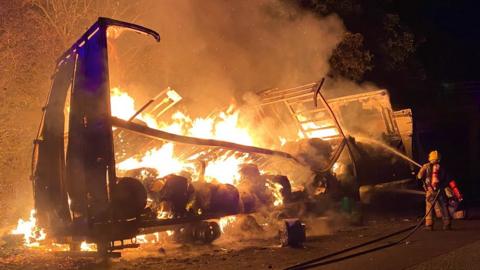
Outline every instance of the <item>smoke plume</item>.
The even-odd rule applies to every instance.
[[[179,91],[185,98],[184,106],[192,113],[207,113],[218,107],[232,102],[234,97],[239,100],[245,91],[254,91],[272,87],[296,85],[300,83],[311,82],[327,74],[329,68],[328,61],[333,50],[341,40],[344,32],[344,27],[340,19],[334,15],[322,18],[290,6],[287,2],[272,0],[250,1],[224,1],[218,0],[202,1],[188,0],[184,1],[166,0],[149,2],[137,22],[158,31],[162,37],[160,44],[142,43],[137,36],[133,39],[123,38],[119,43],[122,51],[135,52],[133,58],[131,53],[122,60],[122,74],[115,78],[119,84],[129,84],[151,95],[169,86]],[[139,93],[137,98],[147,98]],[[140,46],[135,51],[134,46]]]

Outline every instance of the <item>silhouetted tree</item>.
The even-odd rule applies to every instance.
[[[330,59],[330,64],[332,69],[331,74],[334,76],[339,75],[346,78],[357,81],[362,79],[365,73],[373,68],[373,55],[369,51],[365,49],[362,35],[358,33],[354,34],[346,32],[344,38],[334,51],[332,56]]]
[[[335,76],[342,76],[357,81],[368,79],[381,83],[390,83],[394,84],[394,80],[388,79],[403,77],[396,73],[408,71],[408,75],[417,78],[424,78],[423,69],[413,58],[421,39],[417,38],[402,21],[399,15],[394,13],[392,6],[392,1],[381,1],[373,0],[369,1],[351,0],[298,0],[292,1],[282,0],[289,4],[314,13],[320,16],[325,16],[336,13],[343,20],[348,32],[333,54],[331,60],[332,69],[331,74]],[[391,75],[395,73],[396,77]]]

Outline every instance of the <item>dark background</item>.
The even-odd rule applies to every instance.
[[[400,105],[405,102],[413,105],[415,120],[415,128],[416,152],[418,160],[425,161],[427,152],[433,149],[438,149],[443,155],[444,161],[453,174],[458,180],[470,201],[477,201],[480,194],[479,176],[477,171],[479,167],[479,123],[480,87],[478,65],[480,58],[479,50],[480,46],[478,11],[479,4],[474,1],[396,1],[395,5],[405,22],[413,29],[422,33],[425,37],[425,41],[417,50],[416,56],[423,65],[426,72],[426,79],[422,85],[425,90],[408,86],[408,80],[403,84],[403,88],[412,88],[406,96],[401,89],[393,88],[396,96],[404,96],[392,101]]]

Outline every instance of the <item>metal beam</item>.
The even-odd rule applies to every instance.
[[[126,129],[155,139],[173,141],[186,144],[207,146],[214,147],[220,147],[248,153],[262,154],[281,157],[291,159],[299,163],[299,161],[293,156],[285,152],[267,149],[253,146],[249,146],[225,141],[210,139],[205,139],[186,136],[171,133],[155,129],[114,117],[112,117],[111,120],[113,126]]]

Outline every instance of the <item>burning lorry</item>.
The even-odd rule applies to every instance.
[[[119,101],[131,98],[117,88],[110,88],[107,39],[109,29],[131,30],[160,40],[159,34],[152,30],[138,25],[100,17],[72,47],[58,59],[48,99],[45,105],[38,135],[34,142],[32,176],[37,223],[55,242],[69,245],[71,250],[78,250],[82,241],[95,243],[100,254],[113,254],[115,250],[139,246],[138,235],[169,230],[178,241],[194,240],[208,243],[219,237],[224,223],[238,215],[246,216],[256,212],[276,213],[278,218],[292,218],[318,210],[318,201],[326,197],[336,200],[347,197],[359,201],[359,186],[409,178],[412,168],[402,160],[387,152],[379,154],[372,147],[372,141],[380,140],[396,151],[411,156],[411,112],[407,110],[396,112],[392,110],[387,92],[383,90],[325,100],[319,91],[324,81],[287,89],[270,89],[256,93],[261,101],[252,107],[254,120],[273,119],[279,129],[274,132],[268,130],[262,134],[264,141],[275,142],[261,145],[254,143],[247,132],[237,126],[238,112],[229,109],[212,118],[193,120],[181,114],[173,114],[173,119],[182,121],[180,130],[188,128],[188,132],[172,131],[173,126],[162,125],[159,121],[167,111],[183,98],[172,89],[165,89],[138,109],[124,110],[129,106]],[[300,228],[300,233],[292,233],[285,242],[304,239],[299,222],[290,220],[285,223],[289,229]],[[237,139],[220,133],[233,129],[240,135]],[[348,120],[352,115],[364,115],[363,123]],[[207,124],[210,135],[198,129]],[[369,167],[374,162],[388,166]],[[372,129],[379,137],[373,140]]]

